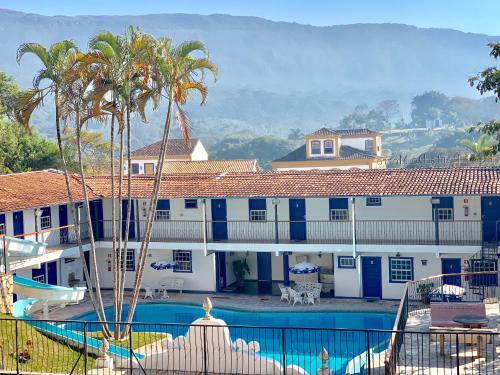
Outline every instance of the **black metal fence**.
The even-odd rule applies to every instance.
[[[434,332],[418,332],[382,330],[314,329],[237,326],[218,327],[202,321],[198,324],[171,324],[131,323],[130,328],[131,334],[123,341],[112,341],[107,351],[114,361],[114,367],[126,373],[148,374],[152,373],[171,374],[316,374],[320,368],[327,369],[332,374],[384,374],[401,373],[472,374],[494,374],[499,370],[496,353],[498,341],[497,334]],[[96,322],[65,321],[21,320],[2,318],[0,322],[0,373],[51,373],[86,374],[93,371],[102,364],[100,349],[101,343],[100,324]],[[397,362],[387,364],[386,360],[391,339],[396,333],[405,346],[398,351]],[[103,374],[111,373],[110,367],[99,370]]]

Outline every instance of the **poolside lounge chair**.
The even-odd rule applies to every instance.
[[[142,287],[144,287],[145,293],[143,298],[144,300],[148,298],[153,299],[155,298],[155,289],[150,286],[146,286],[146,285]]]

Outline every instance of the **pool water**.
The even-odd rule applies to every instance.
[[[283,365],[283,343],[286,351],[285,361],[287,365],[298,365],[312,375],[321,365],[318,355],[324,346],[330,354],[329,367],[339,373],[345,373],[345,368],[349,361],[369,348],[382,344],[380,350],[383,350],[390,333],[376,331],[368,333],[362,330],[391,330],[395,315],[386,313],[358,312],[266,312],[244,311],[214,308],[210,313],[216,318],[223,319],[230,327],[231,341],[241,338],[247,342],[256,341],[260,344],[260,355],[275,359]],[[188,326],[184,326],[203,316],[204,312],[200,306],[171,303],[164,304],[141,304],[136,307],[133,321],[143,323],[133,326],[134,332],[168,332],[174,337],[187,334]],[[74,318],[85,321],[96,321],[94,312]],[[100,326],[91,324],[87,326],[87,331],[98,331]],[[108,319],[113,320],[113,311],[109,309],[105,311]],[[127,306],[122,313],[127,314]]]

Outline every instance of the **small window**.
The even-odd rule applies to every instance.
[[[0,235],[4,235],[6,234],[5,229],[5,225],[4,223],[0,223]]]
[[[366,200],[366,206],[380,206],[382,205],[381,201],[381,197],[367,197]]]
[[[169,221],[170,219],[170,210],[156,210],[155,213],[155,221]]]
[[[266,210],[250,210],[249,213],[250,217],[250,221],[266,221]]]
[[[125,270],[128,271],[135,271],[135,249],[127,249],[126,252],[122,253],[122,265],[124,260],[125,263]]]
[[[321,153],[321,142],[319,141],[311,141],[311,155],[320,155]]]
[[[132,174],[139,174],[139,164],[137,163],[132,163]]]
[[[372,152],[373,152],[374,148],[373,145],[374,143],[372,139],[368,139],[366,140],[365,141],[365,151]]]
[[[188,273],[192,272],[192,253],[191,251],[181,250],[174,250],[173,253],[173,261],[177,263],[178,267],[173,271],[175,272],[188,272]]]
[[[453,209],[451,208],[439,208],[437,209],[438,215],[438,221],[453,221]]]
[[[334,152],[333,140],[325,140],[324,143],[324,154],[333,154]]]
[[[41,283],[45,283],[45,275],[42,274],[42,275],[33,276],[32,279],[33,281]]]
[[[185,209],[196,209],[198,207],[198,203],[197,199],[185,199]]]
[[[404,283],[408,281],[413,281],[413,258],[389,257],[389,268],[390,282],[395,283]]]
[[[42,216],[40,219],[40,225],[42,230],[51,228],[51,216]]]
[[[346,209],[331,209],[330,212],[330,220],[333,221],[346,221],[349,219],[348,210]]]
[[[338,256],[338,268],[343,268],[352,269],[356,268],[356,265],[355,258],[347,256]]]

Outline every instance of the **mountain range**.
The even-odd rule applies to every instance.
[[[169,36],[176,42],[194,39],[203,41],[209,47],[211,57],[218,66],[220,73],[217,83],[210,83],[209,103],[202,110],[195,103],[188,107],[194,125],[199,124],[201,133],[220,124],[260,134],[285,134],[291,128],[315,129],[324,125],[335,126],[340,117],[350,112],[356,104],[365,103],[372,105],[383,99],[397,99],[407,112],[412,96],[428,90],[437,90],[451,96],[476,97],[476,92],[467,83],[468,77],[492,64],[486,43],[500,40],[500,36],[467,33],[448,29],[428,29],[400,24],[358,24],[322,27],[271,21],[254,17],[240,17],[219,14],[211,15],[165,14],[134,16],[45,16],[0,9],[0,70],[15,77],[20,87],[29,88],[33,74],[41,67],[33,57],[25,57],[20,66],[15,61],[17,47],[24,42],[37,42],[47,45],[64,38],[74,40],[81,48],[85,48],[89,37],[99,31],[104,30],[120,33],[129,25],[139,26],[146,32],[158,36]],[[145,143],[158,137],[158,127],[146,126],[135,143]],[[38,125],[42,133],[50,134],[51,123],[46,124],[50,113],[40,113],[38,117]],[[163,112],[152,116],[152,125],[163,117]]]

